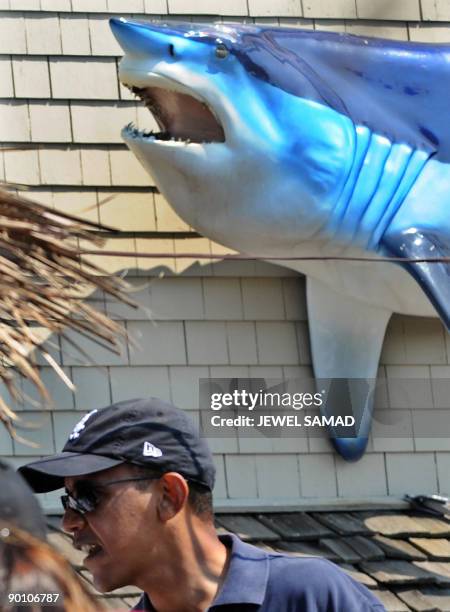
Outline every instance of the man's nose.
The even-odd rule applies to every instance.
[[[84,516],[78,512],[69,508],[65,510],[61,523],[63,530],[70,533],[74,533],[84,527],[86,523]]]

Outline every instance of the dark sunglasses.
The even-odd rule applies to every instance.
[[[89,480],[78,480],[75,486],[76,497],[70,494],[63,495],[60,499],[64,510],[72,510],[77,512],[82,515],[93,511],[100,503],[102,496],[102,489],[108,486],[121,483],[138,481],[153,480],[158,480],[161,476],[154,476],[152,477],[139,477],[129,478],[97,483]]]

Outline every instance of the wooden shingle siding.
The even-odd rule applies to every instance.
[[[220,0],[168,0],[168,9],[170,14],[181,15],[191,15],[195,13],[202,15],[206,15],[216,17],[220,15],[227,16],[244,16],[248,15],[248,8],[246,0],[231,0],[225,3]]]
[[[411,41],[434,43],[450,43],[450,29],[447,24],[439,24],[435,23],[431,24],[421,23],[411,23],[409,26],[409,37]]]
[[[11,61],[12,65],[14,84],[14,93],[16,98],[51,98],[50,78],[49,67],[47,58],[43,57],[32,57],[31,56],[13,56]]]
[[[86,12],[93,11],[91,12],[103,11],[107,11],[107,0],[71,0],[72,10],[77,12],[80,11]]]
[[[305,17],[330,19],[337,18],[343,19],[341,18],[351,19],[356,17],[356,9],[355,0],[303,0],[304,15]]]
[[[25,20],[22,13],[2,13],[0,15],[0,53],[19,54],[23,54],[27,52],[25,29]]]
[[[41,10],[46,11],[70,11],[72,7],[72,0],[40,0]]]
[[[270,17],[302,17],[303,15],[301,0],[281,0],[275,3],[271,0],[249,0],[248,8],[249,10],[249,15],[253,17],[265,16]]]
[[[423,21],[450,21],[450,4],[445,0],[421,0],[422,7]]]
[[[357,14],[358,18],[363,19],[403,20],[420,20],[421,17],[419,0],[395,0],[395,2],[387,2],[384,0],[356,0]]]
[[[73,141],[73,136],[72,132],[70,110],[68,105],[51,102],[32,101],[28,106],[29,118],[30,122],[31,138],[32,142],[69,142]],[[0,106],[0,114],[3,109]]]
[[[408,40],[408,30],[406,22],[396,21],[382,21],[369,20],[365,21],[353,21],[346,24],[345,31],[350,34],[362,36],[399,40]]]
[[[118,96],[117,69],[115,58],[99,58],[89,61],[79,59],[52,57],[49,62],[52,93],[53,98],[87,99],[100,100],[116,100]]]
[[[14,97],[14,89],[12,75],[12,70],[11,61],[8,56],[0,57],[0,97],[5,98]]]
[[[36,54],[40,55],[45,54],[58,54],[62,53],[61,38],[59,24],[59,16],[54,14],[39,13],[30,18],[25,19],[25,26],[27,49],[27,53],[32,55]]]
[[[70,19],[73,12],[75,19],[86,17],[86,21],[101,15],[108,16],[112,14],[143,16],[186,15],[190,18],[201,18],[205,16],[224,17],[273,17],[277,18],[290,17],[310,17],[316,19],[368,19],[385,20],[390,19],[408,21],[450,21],[449,4],[444,0],[398,0],[389,4],[381,0],[283,0],[273,3],[264,0],[249,0],[248,4],[239,0],[235,0],[225,6],[217,0],[216,4],[210,2],[206,4],[193,4],[188,0],[0,0],[0,10],[13,13],[18,16],[22,13],[37,19],[52,19],[52,13],[64,19]],[[52,44],[51,39],[46,42],[40,41],[39,44]]]

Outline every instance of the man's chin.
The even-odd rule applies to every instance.
[[[101,593],[106,593],[127,585],[125,581],[120,579],[118,576],[114,576],[113,569],[109,564],[104,563],[100,563],[100,559],[89,558],[84,561],[84,565],[86,568],[92,575],[94,587]]]
[[[110,576],[106,576],[93,574],[93,582],[95,589],[101,593],[107,593],[115,590],[128,585],[125,582],[120,580],[115,580]]]

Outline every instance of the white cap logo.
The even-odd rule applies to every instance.
[[[77,439],[80,435],[81,431],[84,429],[89,418],[98,411],[98,409],[94,409],[83,417],[75,426],[72,432],[69,437],[69,440],[73,440]]]
[[[151,443],[147,441],[144,442],[143,451],[143,456],[152,457],[161,457],[163,453],[162,452],[159,448],[155,446]]]

